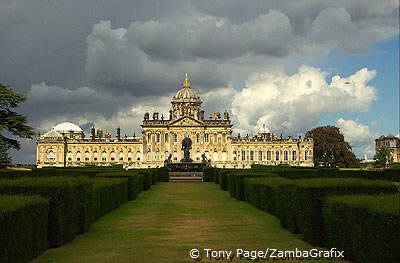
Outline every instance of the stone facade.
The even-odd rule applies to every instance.
[[[381,147],[383,147],[387,148],[390,152],[393,159],[393,162],[398,163],[400,162],[400,139],[391,134],[387,136],[386,137],[382,135],[377,139],[375,141],[375,149],[376,153]]]
[[[92,128],[90,138],[86,138],[78,126],[71,124],[62,124],[62,129],[55,127],[47,133],[37,138],[37,167],[62,167],[92,165],[107,166],[105,165],[121,164],[126,168],[137,168],[160,167],[164,166],[164,160],[171,156],[171,162],[178,162],[183,158],[183,154],[181,142],[186,135],[192,139],[191,158],[196,162],[201,162],[203,153],[211,162],[212,166],[223,168],[250,168],[252,164],[276,165],[285,164],[300,166],[313,166],[313,140],[298,138],[278,139],[275,134],[268,132],[265,128],[252,138],[248,137],[232,136],[232,126],[229,113],[214,112],[214,116],[206,119],[201,108],[202,101],[191,87],[187,73],[181,88],[172,99],[172,107],[167,118],[157,112],[153,113],[151,119],[149,113],[145,113],[142,125],[142,133],[140,137],[121,137],[119,128],[116,137],[111,137],[110,133],[104,133],[100,130]]]

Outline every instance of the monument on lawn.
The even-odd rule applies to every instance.
[[[190,157],[190,151],[192,144],[192,143],[191,139],[187,136],[185,136],[185,137],[182,141],[182,149],[184,153],[184,158],[180,160],[182,161],[180,162],[193,162],[193,161]]]

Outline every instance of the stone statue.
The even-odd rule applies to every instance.
[[[144,120],[149,120],[149,114],[147,111],[144,115]]]
[[[202,157],[202,162],[204,166],[209,167],[210,166],[210,162],[204,153],[200,156]]]
[[[218,120],[221,119],[221,115],[219,111],[216,111],[214,112],[215,118],[216,119]]]
[[[225,110],[224,115],[224,119],[229,120],[229,115],[228,111]]]
[[[168,158],[167,157],[164,161],[164,166],[167,167],[170,162],[171,164],[172,160],[172,155],[173,154],[169,153]]]
[[[184,152],[184,158],[180,161],[183,162],[190,162],[194,161],[190,158],[190,151],[192,143],[191,139],[189,137],[185,137],[182,141],[182,149]]]

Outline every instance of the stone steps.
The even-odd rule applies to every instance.
[[[203,173],[201,172],[170,172],[169,175],[169,182],[202,182],[203,180]]]

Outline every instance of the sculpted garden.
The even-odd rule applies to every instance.
[[[164,168],[126,171],[114,168],[70,168],[34,169],[30,171],[1,170],[0,175],[0,262],[113,262],[149,262],[240,261],[266,262],[270,260],[298,260],[306,258],[320,261],[375,262],[398,262],[400,233],[399,192],[400,171],[396,169],[374,170],[351,170],[257,166],[250,170],[205,168],[203,174],[203,182],[169,182],[168,170]]]

